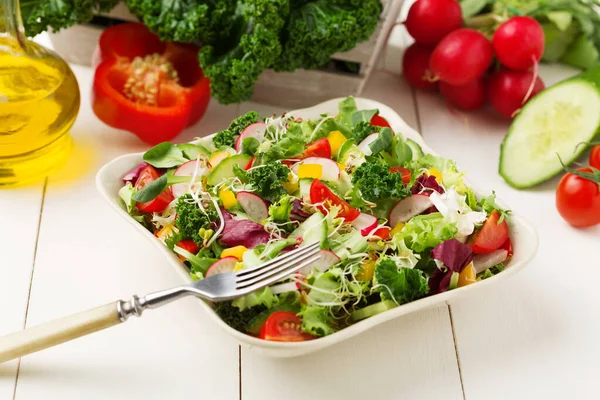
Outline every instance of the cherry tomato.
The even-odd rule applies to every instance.
[[[382,228],[378,228],[373,234],[373,235],[378,237],[382,239],[383,240],[387,240],[389,237],[389,233],[390,235],[391,228],[387,227],[380,227]]]
[[[401,173],[403,183],[405,183],[406,184],[410,182],[411,178],[411,170],[403,167],[393,166],[394,167],[390,167],[389,171],[392,173]]]
[[[168,186],[165,190],[154,199],[148,202],[143,203],[137,202],[136,207],[143,212],[162,212],[174,198],[172,194],[171,190]],[[136,190],[140,190],[147,185],[160,177],[159,173],[150,165],[148,165],[142,169],[134,186]]]
[[[199,250],[200,249],[198,245],[192,240],[180,240],[176,245],[184,250],[188,251],[190,253],[195,255]],[[179,254],[178,253],[178,257],[182,260],[180,261],[186,261],[185,257]]]
[[[508,253],[508,257],[511,257],[513,254],[513,250],[512,243],[510,237],[508,237],[506,241],[501,247],[501,249],[506,250]]]
[[[386,127],[391,128],[391,127],[385,118],[377,114],[373,116],[370,121],[370,125],[375,126]]]
[[[592,149],[590,156],[590,166],[592,167],[600,170],[600,146],[594,146]]]
[[[325,207],[319,205],[318,207],[322,212],[326,213],[325,209],[329,206],[338,206],[340,210],[337,217],[344,217],[346,222],[350,222],[356,219],[360,215],[360,211],[352,207],[345,201],[336,195],[323,183],[319,179],[314,179],[310,188],[310,200],[312,204],[323,203]]]
[[[302,158],[313,157],[318,157],[331,158],[331,147],[330,143],[325,137],[314,142],[307,144],[306,148],[302,154]]]
[[[576,227],[581,227],[592,226],[600,223],[600,183],[576,175],[571,173],[566,173],[559,183],[556,193],[556,207],[560,215],[570,224]],[[592,169],[587,168],[580,168],[576,171],[592,173]]]
[[[499,248],[507,241],[508,235],[508,226],[505,220],[498,224],[501,214],[495,209],[490,215],[482,227],[475,235],[470,246],[475,254],[484,254],[489,253]]]
[[[301,320],[295,313],[287,311],[276,311],[269,316],[262,327],[260,334],[261,339],[272,341],[287,342],[292,342],[309,340],[316,338],[312,335],[302,332],[301,327]]]

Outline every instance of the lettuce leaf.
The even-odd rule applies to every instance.
[[[260,305],[270,308],[279,301],[276,295],[272,293],[271,289],[268,287],[259,290],[242,297],[237,298],[232,301],[232,305],[236,307],[241,311]]]
[[[456,224],[446,221],[440,212],[437,212],[429,214],[416,216],[407,222],[405,226],[393,238],[397,245],[400,241],[404,241],[407,247],[416,252],[420,253],[435,246],[444,241],[452,238],[457,234],[458,230]]]
[[[301,328],[303,332],[318,336],[325,336],[333,333],[336,331],[332,326],[333,319],[327,307],[323,307],[311,305],[307,305],[298,315],[302,318],[302,324]]]
[[[399,268],[393,259],[386,257],[382,257],[377,263],[375,270],[375,277],[376,285],[380,285],[376,289],[381,295],[382,300],[386,300],[390,299],[395,301],[399,304],[404,304],[424,296],[428,294],[429,290],[427,279],[421,270],[403,267]]]

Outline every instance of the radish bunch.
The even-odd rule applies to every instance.
[[[535,19],[525,16],[510,17],[496,28],[491,39],[475,29],[465,28],[460,5],[457,0],[417,0],[410,8],[405,24],[410,35],[416,40],[406,51],[403,60],[403,73],[409,84],[416,88],[434,91],[438,89],[451,105],[461,110],[472,110],[482,107],[489,101],[493,108],[504,117],[512,118],[528,100],[544,88],[544,84],[537,74],[537,67],[544,50],[544,34],[541,26]]]

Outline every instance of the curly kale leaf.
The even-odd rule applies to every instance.
[[[355,139],[357,144],[359,143],[371,134],[379,132],[380,127],[376,126],[372,126],[369,121],[362,121],[353,126],[352,131],[352,135]]]
[[[90,21],[97,11],[109,12],[120,0],[23,0],[20,3],[22,17],[26,32],[28,36],[34,36],[43,32],[49,27],[56,31]]]
[[[355,47],[357,43],[367,40],[376,28],[382,8],[381,2],[377,0],[319,0],[304,3],[296,2],[294,9],[290,16],[290,20],[284,33],[283,51],[273,68],[278,71],[292,71],[298,68],[312,69],[320,67],[327,63],[335,53],[348,51]]]
[[[125,0],[130,12],[139,18],[148,28],[154,32],[163,40],[186,42],[196,42],[211,43],[230,31],[233,24],[231,17],[235,10],[237,0],[211,0],[207,1],[193,0]]]
[[[245,128],[254,123],[260,121],[260,115],[256,112],[250,111],[245,114],[235,119],[231,122],[227,130],[220,131],[214,136],[213,141],[214,144],[217,148],[223,146],[234,147],[237,138]]]
[[[263,312],[267,310],[267,307],[263,305],[259,305],[240,311],[240,309],[232,304],[232,302],[229,301],[225,302],[220,302],[215,304],[215,312],[231,327],[241,332],[246,332],[249,324],[253,319]]]
[[[238,167],[238,177],[243,178],[244,183],[248,184],[251,190],[260,196],[264,199],[274,203],[281,197],[287,193],[286,189],[283,187],[282,182],[289,182],[289,177],[290,169],[278,162],[272,162],[272,163],[259,166],[251,169],[247,172],[242,174]]]
[[[360,165],[354,172],[352,176],[352,180],[355,190],[359,190],[361,195],[365,200],[373,202],[378,200],[387,199],[402,199],[411,195],[410,190],[406,187],[402,181],[402,177],[400,173],[391,173],[387,165],[380,162],[367,162]]]
[[[289,12],[289,0],[240,0],[237,6],[234,19],[237,22],[228,38],[221,41],[217,44],[204,46],[199,54],[200,63],[206,75],[211,80],[211,92],[213,97],[223,104],[237,103],[249,99],[253,93],[254,85],[262,71],[272,65],[279,56],[282,49],[279,35]]]
[[[200,234],[200,229],[209,229],[213,221],[217,220],[218,216],[215,210],[211,208],[206,209],[206,213],[204,213],[193,199],[190,194],[186,194],[178,199],[175,208],[178,216],[175,222],[180,234],[183,239],[191,239],[197,244],[202,246],[204,239]]]
[[[378,286],[376,290],[380,292],[383,300],[393,299],[399,304],[403,304],[415,300],[428,294],[429,290],[428,282],[422,271],[416,268],[398,267],[395,261],[386,257],[382,257],[377,263],[375,270],[375,279]]]

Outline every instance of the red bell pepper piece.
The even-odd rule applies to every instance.
[[[204,76],[197,59],[198,48],[192,45],[169,42],[161,42],[157,36],[141,23],[124,23],[107,28],[101,35],[94,59],[97,66],[94,78],[92,96],[92,107],[97,117],[109,126],[132,132],[145,142],[152,145],[173,139],[185,128],[194,124],[203,116],[210,100],[209,79]]]

